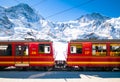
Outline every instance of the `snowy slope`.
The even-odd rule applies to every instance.
[[[120,18],[110,18],[102,15],[98,13],[87,14],[82,16],[77,19],[72,21],[62,22],[54,22],[48,21],[46,20],[33,9],[28,5],[22,3],[15,6],[8,8],[6,8],[0,7],[0,39],[4,37],[6,39],[23,39],[27,38],[42,39],[49,39],[55,41],[61,41],[63,42],[68,41],[71,39],[93,39],[116,39],[120,38]]]
[[[0,8],[0,36],[5,36],[14,34],[14,29],[13,28],[14,24],[9,20],[5,13],[5,8],[1,7]]]
[[[66,22],[56,23],[59,25],[57,26],[56,27],[59,32],[57,32],[57,34],[61,34],[63,38],[63,36],[64,36],[66,40],[73,39],[118,39],[120,38],[119,34],[120,36],[120,18],[111,18],[104,16],[103,16],[98,13],[91,13],[93,14],[89,14],[81,16],[79,19],[72,21]]]

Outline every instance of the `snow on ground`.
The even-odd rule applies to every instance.
[[[55,60],[66,60],[66,59],[67,55],[66,57],[67,51],[67,43],[63,42],[65,43],[61,42],[53,42],[54,54],[55,52],[54,56]]]
[[[86,79],[87,78],[78,79],[74,79],[76,78],[70,79],[71,78],[67,79],[65,78],[61,79],[63,78],[59,79],[16,79],[6,78],[8,79],[4,78],[0,78],[0,82],[120,82],[120,79],[118,78],[111,78],[107,79],[109,78],[105,79],[101,78],[102,79],[96,78],[91,78],[93,79],[88,78]]]
[[[96,71],[95,72],[93,71],[94,72],[90,71],[91,72],[87,71],[71,71],[73,72],[67,71],[0,71],[0,82],[89,82],[87,81],[92,82],[120,82],[120,74],[119,70],[118,72],[112,72],[114,71],[108,72],[102,72],[98,71],[100,72]]]

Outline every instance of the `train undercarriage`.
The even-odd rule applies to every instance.
[[[66,62],[67,61],[57,60],[59,61],[55,61],[55,65],[53,66],[0,66],[0,71],[10,70],[19,71],[32,71],[30,70],[35,71],[120,71],[120,67],[114,66],[68,66]]]

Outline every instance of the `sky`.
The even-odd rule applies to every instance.
[[[20,3],[25,3],[32,7],[32,8],[36,10],[36,12],[37,12],[46,19],[54,22],[58,22],[56,21],[62,22],[72,20],[74,20],[82,16],[82,15],[89,14],[95,12],[99,13],[105,16],[112,17],[120,17],[120,0],[0,0],[0,6],[8,8],[6,7],[9,7],[14,6],[19,4]]]

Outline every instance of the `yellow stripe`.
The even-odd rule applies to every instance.
[[[0,58],[16,58],[13,56],[0,56]]]
[[[15,62],[11,62],[7,61],[9,62],[0,62],[0,64],[15,64]]]
[[[67,64],[120,64],[120,62],[67,62]],[[0,64],[20,64],[21,63],[26,64],[30,63],[31,64],[54,64],[54,62],[0,62]]]
[[[54,62],[46,62],[42,61],[44,62],[0,62],[0,64],[29,64],[27,63],[32,64],[54,64]]]
[[[16,60],[15,64],[22,64],[20,63],[24,64],[28,64],[30,62],[17,62]]]
[[[120,64],[120,62],[67,62],[67,64]]]
[[[30,64],[54,64],[54,62],[46,62],[42,61],[44,62],[30,62]]]

